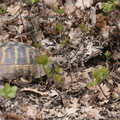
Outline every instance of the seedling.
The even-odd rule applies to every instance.
[[[38,2],[40,0],[29,0],[30,4],[32,4],[32,5]]]
[[[60,74],[61,72],[62,74],[62,68],[56,67],[55,68],[55,72]]]
[[[16,93],[17,89],[17,86],[15,86],[11,87],[7,82],[4,86],[4,88],[0,89],[0,96],[7,98],[15,98]]]
[[[48,56],[47,58],[47,55],[44,53],[41,54],[41,55],[35,58],[35,62],[43,66],[43,67],[49,64],[50,60]]]
[[[63,76],[60,80],[60,82],[63,86],[65,83],[65,78]]]
[[[60,79],[60,74],[54,74],[53,77],[55,82],[57,83]]]
[[[55,12],[61,15],[62,14],[65,12],[65,8],[60,9],[56,6],[55,5],[54,10]]]
[[[61,24],[59,23],[56,24],[56,28],[57,28],[59,32],[62,32],[63,28]]]
[[[7,7],[3,6],[1,7],[0,8],[0,14],[4,15],[6,12],[6,8]]]
[[[41,44],[41,39],[38,44],[38,42],[35,42],[35,47],[40,48],[42,43]]]
[[[67,36],[64,37],[66,38],[60,41],[60,42],[62,46],[63,48],[69,40],[69,37]]]
[[[106,12],[106,13],[111,11],[111,10],[115,8],[119,1],[120,0],[111,0],[106,3],[102,3],[102,7],[104,12]]]
[[[88,27],[85,26],[84,22],[82,22],[79,26],[81,30],[82,30],[86,33],[89,33],[89,31]]]
[[[108,58],[110,56],[110,52],[108,50],[103,54]]]
[[[99,66],[99,67],[94,69],[92,73],[92,77],[96,80],[91,82],[86,86],[89,88],[93,87],[95,85],[100,85],[98,84],[102,83],[102,81],[106,79],[107,75],[109,74],[109,70],[106,69],[105,66]]]
[[[48,56],[47,57],[46,53],[42,53],[41,55],[35,58],[35,62],[41,65],[45,71],[49,78],[50,77],[52,76],[51,69],[48,67],[47,66],[50,62],[50,60]]]
[[[41,54],[41,55],[35,58],[35,62],[41,65],[46,73],[47,76],[49,77],[53,77],[55,83],[59,83],[58,82],[62,84],[63,85],[65,80],[62,76],[61,78],[62,68],[56,67],[55,67],[53,71],[51,70],[52,69],[47,66],[50,62],[49,56],[48,58],[47,55],[44,53]]]
[[[48,76],[48,77],[52,77],[51,69],[48,67],[44,67],[44,69],[46,73]]]

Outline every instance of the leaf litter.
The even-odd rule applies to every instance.
[[[27,120],[31,119],[35,120],[39,119],[44,120],[52,119],[53,120],[81,120],[85,119],[96,120],[101,120],[112,119],[119,120],[120,118],[120,75],[119,69],[120,67],[120,59],[119,55],[120,51],[120,26],[120,20],[119,16],[120,12],[118,8],[119,4],[108,14],[103,12],[101,7],[102,1],[100,0],[85,0],[87,1],[79,0],[75,1],[73,0],[59,1],[55,0],[51,2],[50,0],[45,0],[44,2],[41,0],[33,5],[28,1],[23,1],[19,2],[13,0],[12,3],[7,2],[7,12],[3,15],[0,16],[0,42],[9,41],[17,41],[27,43],[33,45],[36,38],[37,42],[42,42],[41,47],[41,51],[49,51],[48,53],[55,64],[63,68],[65,79],[66,77],[65,85],[62,86],[58,84],[57,91],[53,83],[44,83],[40,82],[31,84],[27,86],[20,86],[15,99],[10,99],[6,100],[0,96],[0,119]],[[109,87],[104,83],[100,84],[101,88],[104,92],[107,98],[104,97],[99,87],[95,86],[92,89],[86,87],[88,83],[93,80],[92,75],[92,71],[94,67],[99,65],[109,65],[110,74],[108,77],[108,81],[111,87]],[[65,12],[60,15],[54,11],[54,5],[59,7],[60,9],[65,8]],[[110,50],[111,54],[109,61],[107,61],[104,55],[106,50]],[[60,41],[65,40],[65,36],[68,36],[68,40],[63,47]],[[60,34],[56,26],[59,21],[59,25],[63,27]],[[0,83],[1,87],[3,84],[1,81]],[[87,33],[85,31],[87,27]],[[47,81],[51,81],[49,78]],[[81,27],[81,23],[82,25],[82,30]]]

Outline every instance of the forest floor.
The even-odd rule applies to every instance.
[[[41,81],[33,82],[28,85],[19,86],[15,98],[7,98],[0,97],[0,120],[120,120],[120,0],[108,0],[110,1],[102,0],[76,0],[78,1],[71,0],[67,0],[63,2],[62,0],[41,0],[34,0],[20,1],[10,0],[9,2],[5,2],[5,0],[1,0],[0,3],[0,42],[10,41],[17,42],[22,42],[30,45],[36,47],[42,52],[46,53],[56,66],[59,66],[63,71],[61,75],[66,80],[63,82],[59,81],[59,82],[54,81],[53,78],[44,78],[43,82]],[[93,81],[95,81],[95,77],[93,77],[93,70],[99,68],[100,65],[105,67],[105,69],[109,71],[108,75],[103,79],[99,83],[95,84],[91,87],[87,86]],[[0,84],[0,88],[6,83],[1,81]],[[100,76],[101,71],[97,72]],[[11,86],[13,85],[11,82]]]

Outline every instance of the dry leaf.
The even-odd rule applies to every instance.
[[[22,108],[22,110],[24,113],[24,115],[30,118],[35,119],[36,117],[37,111],[35,106],[33,105],[29,106],[25,105],[27,106],[24,105]]]
[[[120,59],[120,52],[115,50],[112,56],[113,59],[116,60]]]
[[[71,76],[66,76],[65,79],[65,85],[66,85],[70,83],[71,83]]]
[[[86,94],[83,96],[82,97],[80,100],[80,102],[87,106],[89,105],[88,100],[89,102],[90,98],[88,94]]]
[[[82,110],[83,114],[87,114],[85,115],[90,119],[98,119],[96,120],[103,118],[99,113],[101,111],[97,108],[93,108],[92,106],[88,106],[86,107],[82,107],[81,112]]]
[[[45,4],[50,7],[53,8],[53,7],[58,5],[58,4],[57,0],[44,0]]]
[[[14,113],[8,113],[10,114],[5,113],[5,120],[28,120],[28,119],[23,117],[22,115],[18,115]],[[2,118],[1,120],[3,120]]]
[[[78,1],[74,4],[79,8],[81,8],[81,10],[85,10],[83,9],[88,8],[92,5],[93,1],[94,0],[76,0]]]
[[[117,91],[119,94],[120,92],[120,84],[118,84]]]
[[[16,5],[12,6],[12,5],[8,7],[7,12],[11,14],[12,16],[16,14],[16,12],[20,9],[21,5],[21,3],[20,2],[16,2]]]
[[[109,88],[105,85],[107,84],[100,84],[101,87],[105,95],[108,96],[110,95]],[[98,97],[101,99],[103,98],[106,99],[99,87],[97,85],[97,89],[98,88],[100,92]]]
[[[99,28],[106,28],[108,20],[108,18],[101,13],[99,13],[98,15],[97,13],[96,20],[96,26]]]
[[[72,98],[71,102],[73,103],[68,105],[70,106],[67,106],[65,110],[66,110],[66,112],[68,115],[73,114],[77,113],[76,112],[79,108],[78,99],[76,98]]]

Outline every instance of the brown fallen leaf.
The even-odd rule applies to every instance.
[[[109,88],[105,85],[107,84],[102,84],[100,85],[102,90],[103,90],[104,94],[106,95],[104,96],[101,90],[100,90],[98,86],[97,88],[99,89],[100,93],[98,97],[101,99],[104,98],[106,99],[106,97],[104,97],[107,96],[111,95],[110,94]]]
[[[22,108],[23,113],[24,111],[24,116],[30,118],[35,119],[36,117],[37,111],[35,105],[26,106],[28,105],[25,106],[25,104]]]
[[[28,120],[28,119],[23,117],[22,115],[18,115],[13,113],[9,113],[8,115],[6,112],[5,119],[6,120]],[[1,120],[2,120],[2,119],[1,118]]]
[[[71,114],[75,114],[78,109],[79,109],[78,98],[72,98],[71,102],[73,103],[69,104],[69,106],[67,106],[65,110],[66,110],[66,114],[70,115]]]
[[[99,108],[94,108],[91,106],[85,106],[87,107],[82,107],[81,109],[82,113],[86,115],[89,119],[93,119],[97,120],[103,118],[100,114],[100,112]]]
[[[96,26],[99,28],[106,28],[108,20],[108,18],[101,13],[99,13],[98,15],[97,13],[96,20]]]
[[[112,56],[113,59],[116,60],[120,59],[120,52],[116,51],[115,50]]]
[[[44,0],[45,4],[49,7],[53,8],[53,7],[58,5],[58,4],[57,0]]]

